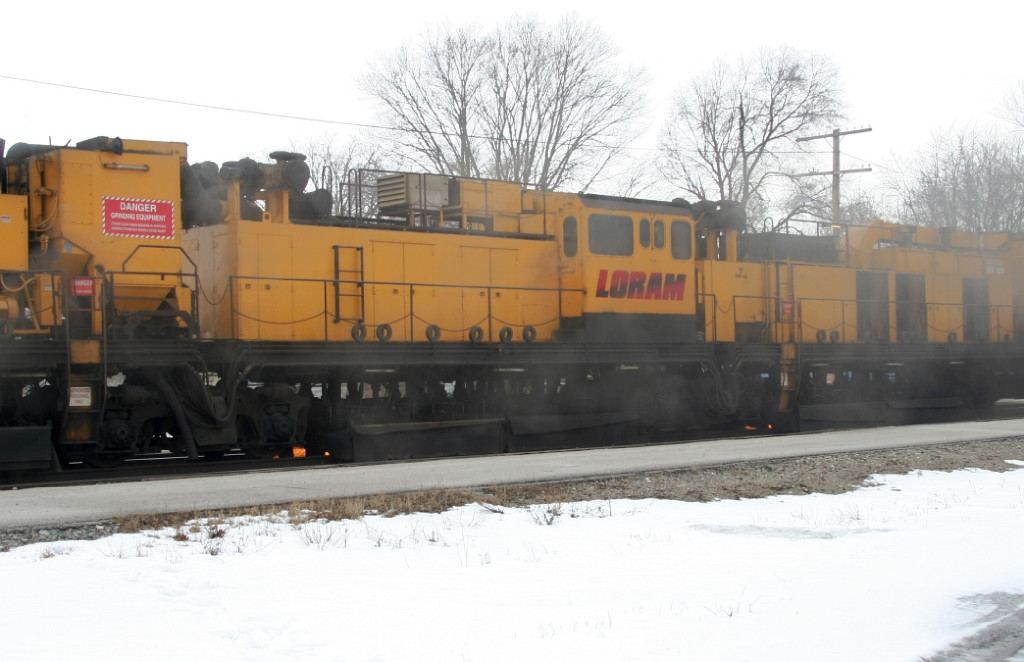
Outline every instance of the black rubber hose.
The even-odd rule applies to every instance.
[[[178,423],[178,426],[181,432],[189,459],[194,460],[198,459],[198,452],[196,442],[192,430],[191,425],[185,413],[181,402],[176,393],[164,377],[161,376],[156,383],[158,389],[167,402]]]

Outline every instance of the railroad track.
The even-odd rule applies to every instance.
[[[204,458],[194,461],[184,456],[165,454],[134,458],[115,468],[95,468],[82,463],[76,463],[59,472],[8,472],[0,475],[0,490],[23,489],[35,487],[72,486],[153,480],[180,477],[193,477],[240,474],[264,471],[282,471],[306,469],[332,464],[328,456],[254,459],[239,451],[214,458]],[[678,433],[664,433],[652,435],[642,440],[627,442],[613,447],[687,443],[727,438],[738,438],[770,434],[764,430],[746,429],[742,430],[728,429],[689,434],[686,439],[680,441]],[[434,458],[413,458],[390,461],[390,463],[412,463]],[[377,463],[346,463],[338,466],[369,466]],[[538,453],[553,451],[532,451]]]
[[[325,464],[328,458],[322,457],[255,459],[238,452],[213,459],[201,458],[197,461],[193,461],[184,456],[158,455],[130,459],[117,468],[94,468],[78,462],[59,472],[8,472],[0,475],[0,490],[53,486],[67,486],[152,480],[188,476],[201,476],[273,470],[303,469]]]
[[[330,458],[322,456],[263,459],[255,459],[237,451],[215,459],[200,458],[197,462],[186,457],[164,454],[130,459],[117,468],[101,469],[78,463],[60,472],[29,472],[0,474],[0,490],[131,482],[181,477],[197,477],[240,474],[265,471],[283,471],[307,469],[331,464]],[[679,431],[666,431],[612,446],[614,448],[692,443],[722,439],[737,439],[760,436],[789,436],[762,429],[739,429],[729,428],[686,433],[685,439],[680,439]],[[1024,418],[1024,400],[1000,401],[988,415],[981,419],[994,421]],[[413,458],[389,462],[394,464],[411,463],[433,458]],[[382,463],[347,463],[343,466],[359,467]],[[532,453],[553,452],[544,450]]]

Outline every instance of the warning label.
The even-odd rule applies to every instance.
[[[175,235],[174,228],[174,205],[173,201],[113,197],[103,196],[102,202],[103,234],[112,236],[159,239],[173,239]]]

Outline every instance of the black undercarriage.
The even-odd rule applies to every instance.
[[[0,382],[0,468],[46,468],[82,461],[106,467],[138,454],[167,453],[212,459],[237,448],[257,457],[328,453],[333,460],[365,462],[399,458],[467,455],[644,442],[656,434],[677,433],[726,426],[787,430],[939,420],[983,409],[999,398],[1024,396],[1024,345],[1017,343],[818,343],[797,345],[795,363],[783,361],[783,347],[775,344],[719,344],[699,342],[672,344],[514,343],[256,342],[129,338],[104,340],[97,362],[69,361],[76,353],[73,343],[40,337],[21,337],[4,342],[5,366]],[[68,390],[85,395],[67,399]]]

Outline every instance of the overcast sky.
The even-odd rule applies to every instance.
[[[418,36],[428,24],[475,22],[485,29],[519,12],[554,21],[570,11],[595,21],[621,49],[623,61],[646,67],[652,78],[650,124],[658,128],[667,114],[669,94],[720,57],[732,58],[760,47],[783,45],[825,53],[839,67],[849,113],[841,129],[872,127],[873,132],[844,138],[842,168],[873,165],[875,178],[893,154],[907,154],[938,132],[973,121],[984,127],[996,121],[1008,93],[1024,76],[1019,46],[1024,4],[1014,1],[979,0],[956,4],[870,0],[847,4],[805,0],[790,2],[575,2],[523,0],[506,4],[483,2],[356,2],[180,0],[156,3],[58,0],[42,5],[28,2],[4,3],[2,76],[208,105],[330,120],[326,123],[277,118],[132,99],[0,77],[0,137],[15,142],[64,144],[99,135],[189,142],[190,160],[230,160],[246,155],[257,156],[331,132],[343,138],[373,118],[371,105],[354,84],[370,59]],[[654,148],[653,134],[635,148]],[[830,169],[831,161],[823,154],[821,169]]]

